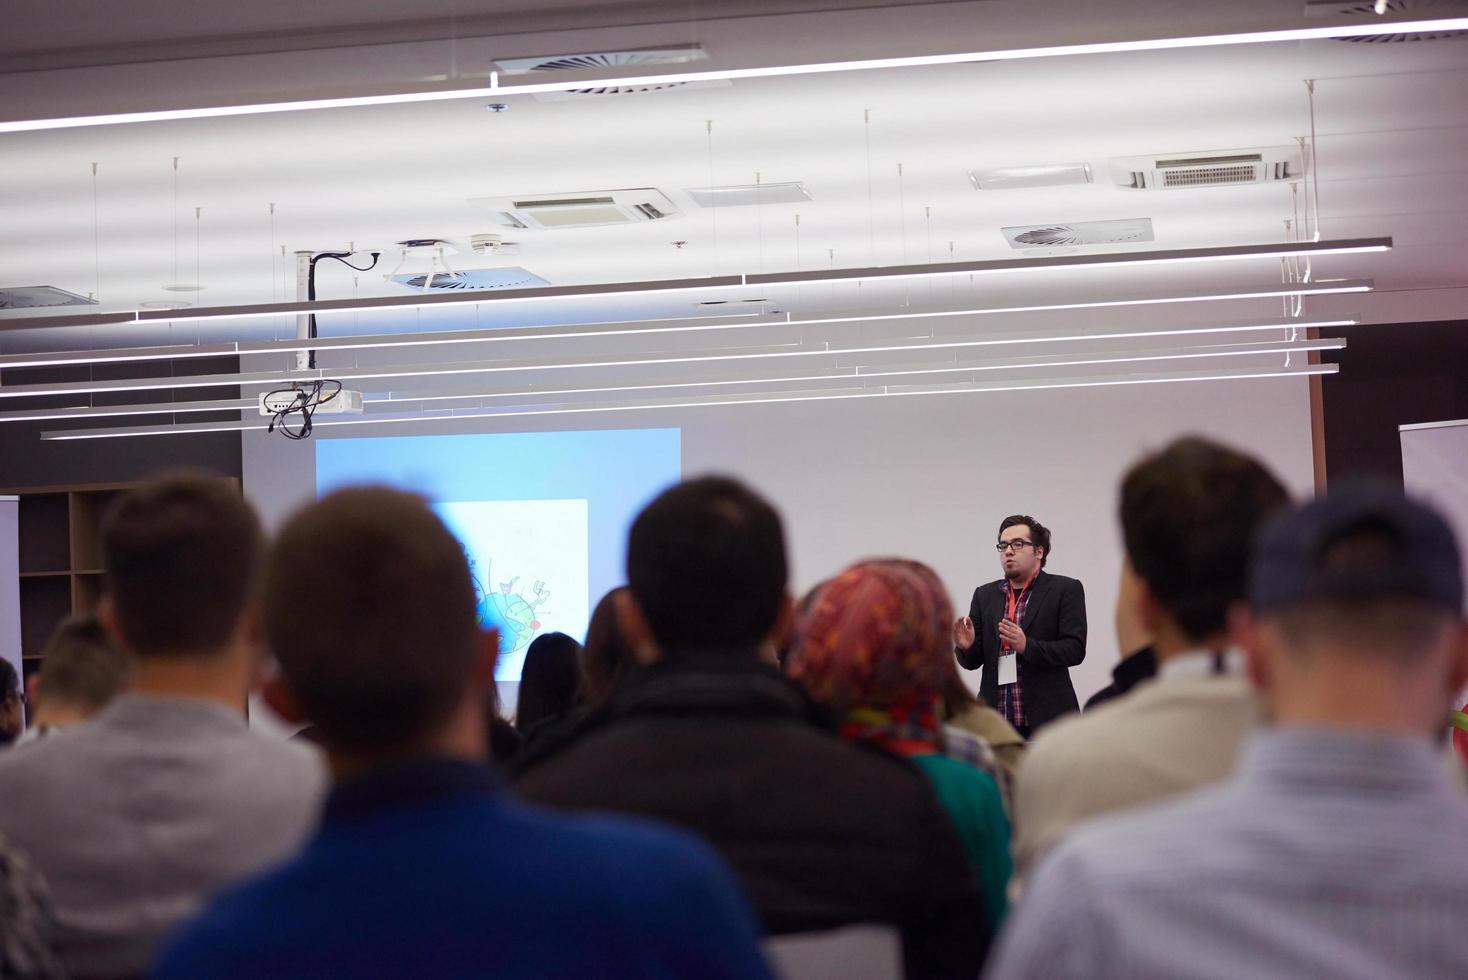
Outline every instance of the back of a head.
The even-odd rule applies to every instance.
[[[102,528],[103,565],[120,635],[130,652],[140,657],[208,656],[223,649],[234,633],[256,589],[265,545],[257,516],[235,487],[222,479],[200,475],[181,475],[157,480],[123,494],[112,509]]]
[[[129,663],[125,655],[111,644],[100,621],[94,614],[80,614],[68,618],[59,625],[44,648],[40,678],[40,697],[47,706],[61,704],[87,714],[95,713],[111,701],[126,685],[129,673]]]
[[[1451,528],[1433,509],[1405,497],[1398,489],[1374,483],[1348,484],[1279,518],[1261,532],[1251,573],[1251,605],[1257,617],[1278,622],[1296,654],[1322,653],[1380,660],[1382,667],[1403,668],[1461,628],[1463,616],[1463,573],[1460,553]]]
[[[616,616],[616,596],[626,588],[619,587],[607,593],[598,603],[592,613],[588,626],[582,657],[582,674],[579,701],[588,708],[595,708],[605,703],[611,696],[622,678],[635,663],[635,657],[622,632]]]
[[[1187,638],[1200,639],[1226,630],[1229,609],[1246,596],[1251,543],[1255,531],[1273,514],[1289,504],[1288,493],[1276,477],[1254,458],[1201,438],[1183,438],[1136,463],[1122,479],[1120,515],[1127,560],[1161,607]]]
[[[542,720],[566,715],[574,707],[580,683],[580,662],[582,647],[574,638],[558,631],[537,636],[528,647],[524,661],[517,698],[516,725],[522,732],[527,732]]]
[[[769,503],[737,480],[712,476],[686,481],[664,492],[643,510],[631,528],[627,556],[629,588],[663,654],[695,649],[752,648],[767,637],[777,621],[786,590],[788,572],[783,530],[779,516]]]
[[[473,678],[478,647],[474,592],[463,548],[422,498],[383,487],[340,490],[301,510],[280,531],[268,562],[264,595],[266,632],[284,675],[324,744],[334,750],[370,754],[409,751],[445,723],[463,698]]]
[[[951,636],[952,604],[935,572],[921,563],[897,559],[863,561],[846,569],[824,585],[800,619],[790,666],[790,675],[805,686],[815,699],[840,710],[935,704],[942,696],[953,667]]]

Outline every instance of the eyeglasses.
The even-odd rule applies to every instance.
[[[1001,541],[995,545],[995,551],[1002,553],[1012,550],[1019,551],[1027,547],[1033,546],[1033,542],[1020,539],[1015,539],[1010,541]]]

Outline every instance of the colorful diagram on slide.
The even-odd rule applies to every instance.
[[[498,680],[519,681],[526,650],[537,635],[558,630],[579,639],[584,634],[588,617],[589,587],[588,502],[585,498],[448,501],[434,504],[434,508],[463,546],[475,588],[476,616],[481,627],[498,631],[499,643],[496,676]]]
[[[525,649],[544,624],[537,618],[536,609],[549,600],[551,593],[544,582],[536,581],[528,591],[517,591],[518,576],[499,583],[497,588],[486,588],[477,570],[477,562],[470,555],[469,564],[474,584],[476,603],[476,619],[481,628],[498,631],[500,656],[518,653]]]

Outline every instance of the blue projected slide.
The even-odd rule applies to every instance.
[[[526,646],[540,632],[559,631],[583,639],[592,603],[624,580],[626,534],[633,517],[654,495],[681,478],[680,429],[627,430],[334,439],[316,442],[317,495],[345,486],[368,483],[389,485],[424,494],[464,546],[475,582],[480,622],[500,632],[497,680],[518,682]]]

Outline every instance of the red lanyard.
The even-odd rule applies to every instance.
[[[1017,614],[1020,601],[1033,583],[1038,571],[1026,583],[1017,590],[1011,585],[1007,589],[1008,594],[1006,602],[1005,620],[1018,623]],[[1001,650],[1008,650],[1012,647],[1006,642],[1001,645]]]
[[[1008,595],[1006,605],[1006,619],[1017,623],[1016,614],[1019,603],[1034,581],[1037,573],[1017,590],[1011,585],[1008,590]]]

